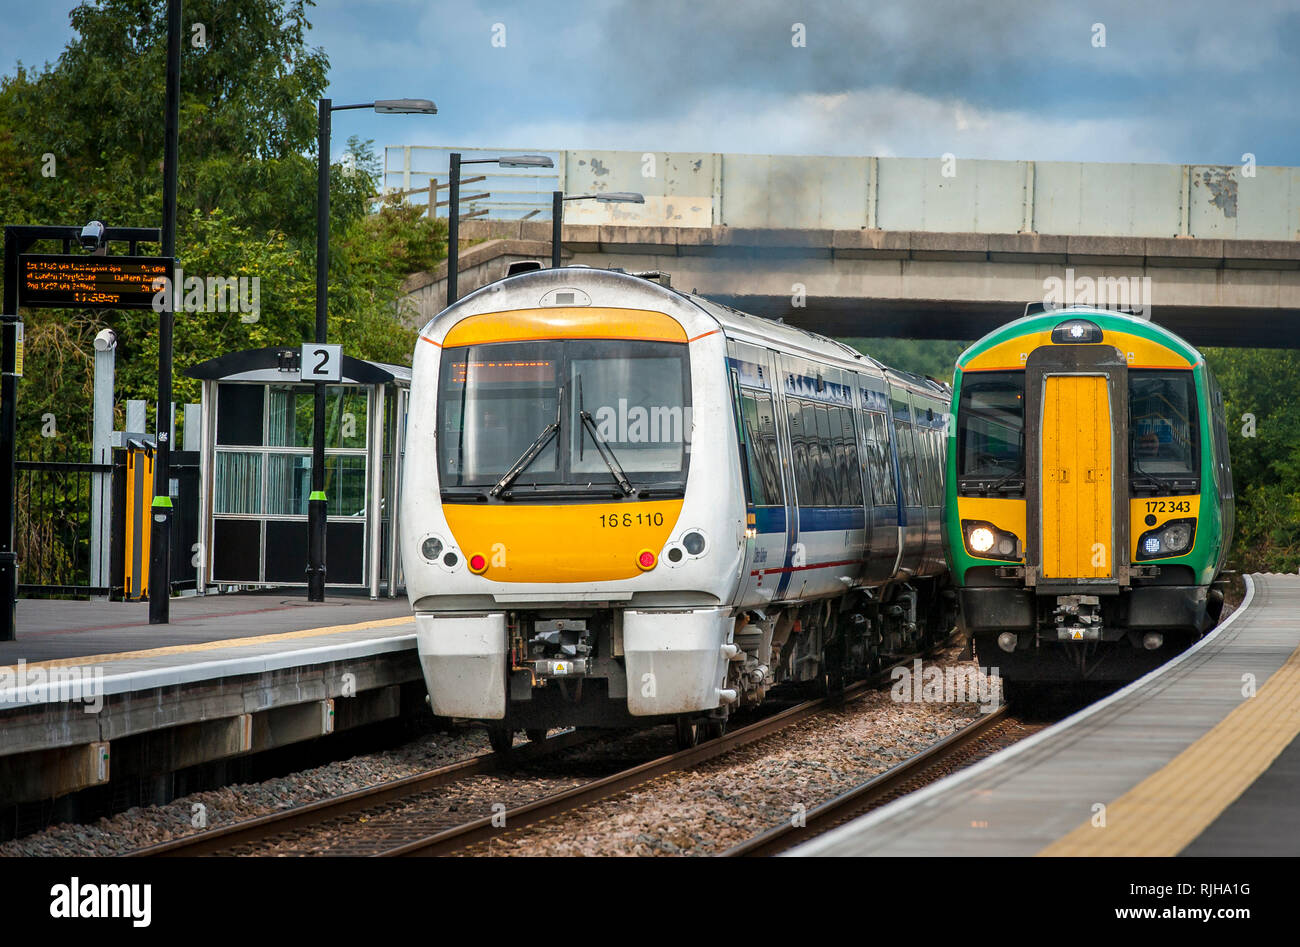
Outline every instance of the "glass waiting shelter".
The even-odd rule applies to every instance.
[[[192,367],[185,374],[202,381],[203,434],[200,459],[200,546],[197,550],[198,588],[229,587],[305,586],[308,557],[308,501],[311,491],[314,384],[301,382],[297,347],[271,347],[227,354]],[[371,597],[379,597],[381,585],[391,598],[403,586],[395,526],[410,379],[410,369],[343,356],[341,383],[327,384],[325,488],[327,499],[326,555],[327,587],[368,589]]]

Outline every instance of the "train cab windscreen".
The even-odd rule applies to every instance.
[[[684,344],[622,340],[549,340],[495,343],[451,348],[442,353],[438,404],[439,472],[443,487],[495,487],[518,501],[534,491],[542,495],[575,488],[606,492],[622,478],[635,488],[684,486],[691,428],[688,354]]]
[[[1198,420],[1192,372],[1185,370],[1163,371],[1132,370],[1129,374],[1130,452],[1131,476],[1135,482],[1153,479],[1163,481],[1196,479],[1198,475]]]
[[[958,474],[960,478],[1000,479],[1023,476],[1025,467],[1024,444],[1024,372],[983,372],[968,374],[963,378],[958,412],[960,420],[958,435]]]

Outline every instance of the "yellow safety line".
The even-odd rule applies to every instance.
[[[1038,853],[1042,856],[1175,856],[1194,840],[1263,773],[1300,732],[1300,648],[1296,649],[1252,698],[1245,699],[1231,713],[1168,764],[1106,807],[1104,828],[1087,821]]]
[[[413,616],[386,618],[346,625],[328,626],[292,632],[271,634],[163,647],[152,649],[32,662],[25,664],[26,668],[67,666],[104,663],[141,658],[147,658],[268,643],[370,629],[394,626],[413,622]],[[17,665],[0,666],[0,671],[6,670],[17,671]]]

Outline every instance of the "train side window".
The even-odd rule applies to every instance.
[[[839,408],[844,442],[844,466],[848,492],[846,499],[846,504],[858,506],[863,504],[862,481],[856,434],[854,427],[854,411],[849,408]]]
[[[759,448],[757,435],[758,423],[758,405],[754,395],[743,391],[741,396],[742,418],[744,429],[744,448],[750,500],[756,506],[771,505],[760,469]]]
[[[811,505],[811,496],[809,492],[811,486],[807,437],[805,431],[803,416],[800,401],[787,398],[787,410],[792,456],[792,472],[796,488],[797,500],[800,506]]]
[[[778,448],[773,408],[770,396],[760,393],[744,391],[742,397],[746,444],[746,453],[752,501],[756,505],[784,505],[783,492],[781,484]]]
[[[837,490],[832,453],[830,430],[829,409],[824,405],[807,405],[806,410],[811,410],[816,426],[817,457],[814,468],[815,488],[815,506],[835,506]],[[811,427],[809,428],[810,445],[813,441]],[[812,456],[810,450],[810,466]]]
[[[942,498],[940,486],[941,478],[941,448],[938,436],[938,431],[932,424],[926,430],[927,452],[927,466],[926,489],[927,503],[932,506],[937,506],[941,504]]]
[[[879,491],[872,490],[878,498],[877,505],[894,506],[897,502],[897,485],[890,447],[889,426],[886,416],[872,411],[870,415],[874,432],[873,452],[875,460],[875,483],[879,485]]]
[[[921,502],[916,464],[916,451],[912,436],[912,425],[904,421],[896,419],[894,423],[894,429],[897,438],[902,492],[906,506],[920,506]]]

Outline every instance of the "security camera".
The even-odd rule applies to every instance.
[[[92,251],[102,249],[106,244],[106,228],[103,222],[96,220],[88,223],[82,228],[79,239],[80,244],[84,249]]]
[[[94,340],[94,347],[96,351],[108,351],[114,349],[117,341],[117,337],[114,331],[109,328],[105,328],[98,333]]]

